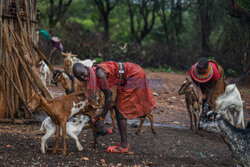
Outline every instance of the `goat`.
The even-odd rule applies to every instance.
[[[46,112],[47,115],[51,117],[52,121],[56,124],[56,146],[54,150],[53,149],[53,153],[57,153],[59,141],[60,127],[62,127],[63,149],[63,155],[66,155],[66,124],[69,118],[75,115],[75,114],[79,114],[81,113],[86,114],[90,116],[90,118],[93,118],[93,113],[89,112],[94,108],[98,108],[98,106],[95,102],[94,100],[87,100],[86,96],[82,93],[72,93],[66,96],[63,96],[52,99],[47,99],[40,95],[41,94],[36,94],[32,95],[30,99],[28,101],[28,108],[33,111],[37,109],[41,109]]]
[[[61,83],[63,88],[65,89],[66,94],[67,94],[77,91],[82,91],[84,88],[83,82],[81,82],[72,75],[65,71],[55,70],[53,73],[52,80],[51,78],[51,83],[56,85],[56,87],[58,83]]]
[[[74,74],[72,73],[72,69],[73,63],[72,58],[78,56],[70,53],[72,52],[68,52],[66,53],[62,52],[62,55],[66,56],[65,60],[64,58],[64,70],[71,74]]]
[[[240,127],[240,123],[243,129],[244,127],[244,121],[243,106],[243,102],[242,102],[240,93],[235,84],[231,84],[226,87],[224,94],[220,95],[216,100],[216,106],[215,108],[216,112],[217,112],[226,119],[233,125],[234,125],[234,118],[237,118],[237,127]]]
[[[49,81],[50,75],[50,71],[46,63],[42,60],[39,62],[40,68],[40,76],[45,86],[46,84],[46,80],[48,79]]]
[[[70,121],[66,123],[66,134],[75,140],[78,151],[82,151],[83,149],[83,147],[81,145],[77,136],[79,135],[81,131],[84,126],[90,119],[87,115],[80,114],[79,116],[78,114],[74,122]],[[42,137],[41,142],[41,151],[44,155],[45,154],[45,150],[46,142],[51,136],[55,134],[56,130],[56,125],[52,120],[50,117],[47,117],[42,123],[40,130],[42,133],[45,129],[46,130],[46,134]],[[62,129],[60,129],[60,135],[62,135]]]
[[[242,167],[249,167],[250,165],[250,129],[241,129],[237,128],[232,125],[224,118],[219,114],[211,111],[209,112],[208,112],[206,117],[200,121],[199,126],[199,128],[203,129],[205,131],[211,132],[215,133],[220,134],[223,139],[228,146],[234,160],[237,166],[237,167],[241,166]]]
[[[184,94],[185,96],[185,100],[187,108],[190,118],[190,130],[194,129],[193,128],[193,121],[195,125],[195,131],[198,135],[198,124],[201,118],[202,112],[202,108],[203,102],[202,97],[202,93],[199,87],[196,86],[193,82],[188,80],[188,78],[186,78],[186,79],[178,91],[179,96],[180,95]],[[200,131],[201,136],[202,135],[202,131]]]
[[[92,67],[93,65],[96,61],[96,60],[87,59],[85,60],[81,60],[75,57],[73,57],[72,60],[73,64],[77,63],[77,62],[82,64],[87,67]]]

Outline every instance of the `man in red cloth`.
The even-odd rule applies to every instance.
[[[127,119],[131,119],[139,117],[144,116],[152,110],[155,106],[155,101],[148,83],[145,73],[142,68],[138,65],[131,63],[126,62],[124,63],[119,63],[112,61],[108,61],[99,64],[93,67],[89,68],[79,63],[74,64],[73,69],[73,73],[76,78],[81,81],[88,83],[93,81],[90,85],[95,85],[103,91],[105,95],[105,104],[102,112],[98,117],[94,125],[97,129],[98,132],[102,135],[106,135],[106,130],[103,125],[104,125],[104,120],[110,107],[112,100],[112,93],[111,88],[117,85],[117,95],[115,109],[117,121],[120,133],[121,138],[121,142],[115,146],[109,146],[106,152],[115,153],[127,153],[129,149],[129,145],[127,139]]]
[[[224,72],[222,68],[216,61],[212,60],[208,60],[207,58],[203,57],[199,59],[199,61],[192,66],[189,72],[189,74],[196,85],[201,88],[201,90],[204,96],[204,101],[203,112],[206,112],[211,109],[214,109],[215,105],[215,101],[217,97],[225,91]]]

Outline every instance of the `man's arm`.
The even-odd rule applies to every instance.
[[[98,80],[100,80],[102,84],[100,85],[100,89],[104,92],[105,98],[105,105],[104,105],[102,113],[100,115],[101,119],[105,119],[106,116],[110,108],[112,101],[112,92],[110,88],[109,87],[109,86],[106,75],[103,70],[99,68],[96,72]]]
[[[215,89],[217,82],[218,81],[215,81],[211,82],[211,84],[208,90],[208,91],[207,95],[206,100],[207,105],[210,101],[213,95],[214,95]]]

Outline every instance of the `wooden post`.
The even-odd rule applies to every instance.
[[[27,24],[28,32],[27,36],[30,37],[31,30],[30,21],[30,17],[29,12],[30,14],[29,10],[30,12],[29,7],[27,0],[24,0],[25,6],[26,15],[27,21],[26,20]]]
[[[20,79],[17,68],[16,64],[13,57],[13,54],[11,54],[11,49],[9,45],[9,41],[7,36],[6,33],[5,29],[4,27],[3,32],[4,42],[6,47],[4,48],[7,48],[7,51],[11,60],[13,66],[14,72],[13,70],[14,74],[14,75],[16,79],[17,83],[20,93],[17,94],[20,94],[21,98],[25,100],[24,101],[25,105],[27,105],[25,99],[22,85]],[[25,111],[25,116],[26,120],[28,118],[28,114],[26,110]]]
[[[2,64],[0,64],[4,71],[6,72],[7,76],[11,82],[17,92],[21,98],[21,99],[23,102],[25,107],[30,113],[32,115],[31,111],[29,110],[25,99],[23,98],[22,97],[22,96],[19,91],[17,87],[13,81],[10,77],[6,69],[5,68]]]
[[[35,64],[34,63],[32,56],[32,53],[27,39],[25,33],[23,26],[23,24],[18,14],[18,13],[17,11],[17,15],[16,15],[18,20],[21,31],[21,34],[22,38],[21,39],[23,43],[23,45],[24,47],[26,43],[26,47],[27,49],[29,54],[28,61],[31,61],[30,65],[31,63]]]
[[[5,111],[7,107],[5,102],[4,99],[4,91],[0,91],[0,117],[4,118],[6,116],[6,112]],[[3,22],[2,17],[1,18],[0,16],[0,59],[0,63],[4,63],[2,62],[3,58],[3,49],[2,44],[3,46],[2,40],[2,36]],[[0,15],[1,17],[2,15],[2,12],[3,4],[2,0],[1,0],[0,7]],[[4,78],[2,70],[0,70],[0,79],[1,77]],[[2,87],[2,89],[4,88],[3,85],[4,87],[3,83],[0,87]]]
[[[6,96],[3,96],[5,100],[6,103],[4,104],[6,104],[9,111],[10,114],[12,110],[13,109],[11,109],[9,101],[8,101]],[[0,76],[0,86],[1,92],[5,93],[3,92],[5,92],[4,87],[4,82],[3,84],[2,79]],[[15,117],[11,118],[14,119],[14,118]]]
[[[10,99],[11,95],[10,94],[11,90],[10,92],[10,84],[8,79],[7,76],[6,71],[4,74],[5,87],[6,93],[4,96],[6,96],[7,99]],[[5,54],[3,65],[6,66],[6,70],[9,71],[9,59],[7,55],[8,55],[7,51],[8,50],[4,49],[4,56]],[[12,110],[11,111],[10,113],[7,113],[8,118],[10,115],[11,119],[14,119],[14,115],[12,114]],[[6,18],[4,21],[4,26],[6,27],[8,25],[8,21]],[[11,107],[11,106],[10,104],[10,109],[13,109]],[[7,109],[6,111],[8,111]]]

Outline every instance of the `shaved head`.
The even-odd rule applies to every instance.
[[[89,72],[87,67],[80,63],[75,63],[72,68],[73,74],[78,80],[86,82],[87,79],[89,75]]]

